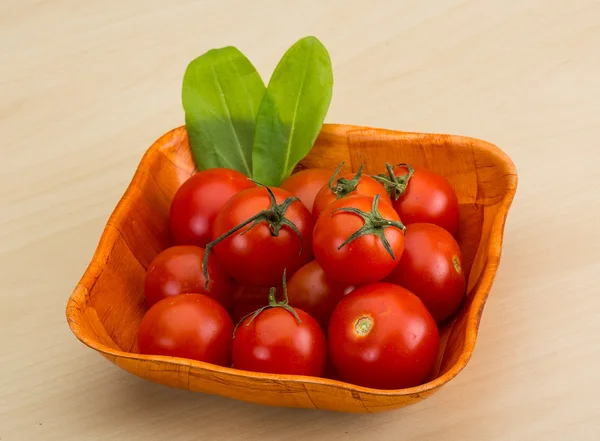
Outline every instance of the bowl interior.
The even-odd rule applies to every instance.
[[[457,193],[460,204],[460,230],[457,238],[463,251],[468,280],[467,297],[456,317],[441,327],[442,342],[436,367],[429,380],[442,376],[462,359],[465,365],[473,348],[480,316],[500,254],[502,231],[506,214],[516,187],[516,172],[512,163],[499,149],[485,142],[457,136],[408,133],[348,126],[326,125],[314,148],[299,167],[319,167],[334,170],[342,160],[346,171],[355,171],[360,163],[358,152],[365,158],[365,173],[382,173],[385,162],[400,163],[405,162],[429,168],[447,177]],[[80,305],[76,333],[84,342],[130,353],[137,352],[136,337],[139,324],[146,310],[143,292],[144,271],[156,254],[169,245],[168,216],[170,202],[177,189],[195,170],[184,128],[178,128],[163,136],[144,156],[129,188],[112,215],[101,240],[112,246],[100,246],[78,289],[85,289],[85,305]],[[485,276],[487,288],[475,295]],[[488,263],[491,259],[494,266],[490,271]]]

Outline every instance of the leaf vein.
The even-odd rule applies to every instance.
[[[211,64],[211,70],[215,79],[216,83],[218,87],[220,99],[227,113],[227,120],[233,132],[238,150],[239,150],[242,161],[245,168],[248,176],[251,176],[251,171],[245,157],[243,153],[243,149],[236,130],[235,126],[231,117],[231,114],[227,100],[221,83],[219,77],[213,64]],[[228,60],[233,64],[235,64],[229,55]],[[218,147],[216,151],[219,151]]]
[[[300,101],[309,66],[314,52],[314,45],[312,43],[307,62],[305,64],[302,78],[296,99],[292,121],[292,125],[290,129],[290,133],[287,144],[285,162],[281,172],[280,179],[281,181],[285,175],[288,171],[290,158],[291,146],[296,126],[296,118],[298,111]]]

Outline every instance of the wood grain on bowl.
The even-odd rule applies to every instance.
[[[66,312],[68,323],[73,332],[82,342],[125,370],[151,381],[179,388],[220,395],[265,405],[314,408],[348,412],[375,412],[393,409],[417,402],[436,392],[464,368],[473,352],[483,309],[500,261],[504,224],[517,187],[517,172],[512,162],[498,147],[483,141],[459,136],[413,133],[340,125],[325,125],[312,151],[301,163],[301,167],[335,168],[345,160],[344,172],[356,171],[360,163],[359,152],[365,159],[365,173],[380,173],[386,161],[394,164],[404,162],[426,167],[447,177],[458,195],[461,213],[458,240],[463,250],[465,267],[468,278],[467,296],[455,318],[441,327],[442,342],[437,365],[428,382],[416,387],[398,390],[378,390],[361,387],[331,379],[254,373],[183,359],[138,354],[136,342],[137,329],[145,311],[143,285],[145,270],[156,254],[169,245],[168,220],[169,204],[178,187],[195,171],[185,128],[177,128],[158,139],[143,157],[130,185],[108,221],[93,259],[69,300]]]

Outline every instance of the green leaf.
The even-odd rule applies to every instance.
[[[319,40],[314,37],[306,37],[295,43],[283,56],[272,75],[257,116],[252,156],[253,164],[253,178],[262,184],[276,186],[289,176],[299,161],[306,156],[312,147],[320,131],[332,98],[333,76],[331,62],[328,52]]]
[[[252,148],[256,118],[260,104],[265,93],[265,85],[251,62],[235,47],[225,47],[218,49],[212,49],[194,60],[188,65],[183,79],[182,96],[186,124],[193,156],[199,170],[221,167],[230,168],[251,176],[252,166]]]

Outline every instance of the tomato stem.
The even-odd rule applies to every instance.
[[[234,336],[238,327],[246,318],[250,317],[245,326],[249,326],[256,317],[262,312],[267,309],[272,308],[280,307],[286,310],[292,314],[299,324],[303,324],[295,309],[289,305],[289,300],[287,290],[286,273],[286,269],[284,269],[282,283],[284,300],[279,302],[276,299],[276,287],[271,287],[269,291],[268,301],[268,305],[262,307],[244,316],[236,325],[234,329]]]
[[[350,180],[344,177],[339,178],[334,184],[335,179],[341,170],[344,164],[344,161],[340,164],[328,182],[328,185],[332,192],[336,195],[336,199],[340,199],[355,191],[359,183],[362,176],[362,172],[364,167],[364,160],[361,154],[359,152],[359,156],[361,160],[361,163],[358,170],[354,177]]]
[[[389,163],[386,163],[386,168],[388,175],[383,174],[375,175],[371,175],[374,179],[383,184],[385,188],[392,200],[398,200],[405,192],[409,182],[414,172],[414,168],[406,163],[397,164],[396,167],[406,167],[408,171],[405,175],[399,176],[395,175],[393,170],[394,166]]]
[[[339,250],[354,240],[362,236],[372,234],[378,237],[386,250],[395,261],[395,257],[393,251],[384,233],[386,228],[393,227],[398,228],[406,235],[406,227],[400,221],[384,219],[378,209],[379,199],[380,195],[376,194],[373,199],[372,203],[371,212],[366,212],[354,207],[344,207],[338,208],[332,211],[331,216],[338,212],[347,212],[359,215],[364,221],[364,225],[348,237],[338,248]]]
[[[268,186],[264,186],[268,192],[271,204],[269,208],[261,211],[236,226],[215,239],[206,245],[203,263],[203,272],[205,279],[205,288],[207,291],[210,280],[208,270],[208,261],[209,255],[212,250],[218,243],[232,235],[249,224],[252,224],[239,235],[243,235],[260,223],[266,220],[271,236],[278,237],[283,224],[288,227],[300,238],[300,245],[299,256],[303,251],[303,237],[296,225],[285,216],[286,213],[291,204],[300,200],[295,196],[291,196],[285,199],[279,206],[272,191]]]

